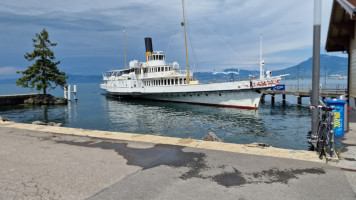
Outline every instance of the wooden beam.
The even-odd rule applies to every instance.
[[[350,37],[330,37],[329,40],[337,44],[333,46],[343,46],[346,51],[349,52],[350,42]]]
[[[355,22],[353,21],[348,21],[350,22],[335,23],[331,23],[331,26],[334,28],[338,29],[339,31],[344,30],[348,33],[350,38],[354,39],[355,31]]]

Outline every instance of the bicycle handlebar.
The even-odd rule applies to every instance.
[[[329,107],[321,100],[319,100],[319,104],[323,107]]]

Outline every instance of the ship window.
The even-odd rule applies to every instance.
[[[156,54],[155,56],[155,60],[158,60],[158,56]]]
[[[167,80],[165,78],[164,83],[164,85],[167,85]]]
[[[178,82],[178,79],[175,79],[175,83],[177,86]]]
[[[182,84],[182,79],[179,79],[179,84]]]
[[[163,60],[163,56],[161,55],[159,55],[159,60]]]

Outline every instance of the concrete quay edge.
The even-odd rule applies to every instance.
[[[0,122],[0,127],[4,127],[35,131],[44,132],[48,132],[58,134],[72,135],[97,138],[118,140],[138,142],[143,142],[157,144],[163,144],[181,146],[222,151],[249,154],[263,156],[292,159],[324,163],[326,161],[320,159],[316,152],[313,151],[285,149],[273,147],[258,147],[252,144],[240,144],[206,141],[195,139],[185,139],[172,137],[168,137],[144,134],[140,134],[117,132],[94,130],[81,129],[75,128],[46,126],[12,122]]]

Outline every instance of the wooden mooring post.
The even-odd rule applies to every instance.
[[[275,94],[272,94],[271,97],[271,104],[274,104],[275,102]]]
[[[265,102],[265,94],[263,93],[260,100],[261,102]]]
[[[297,96],[298,104],[298,105],[302,105],[302,97],[301,96]]]

